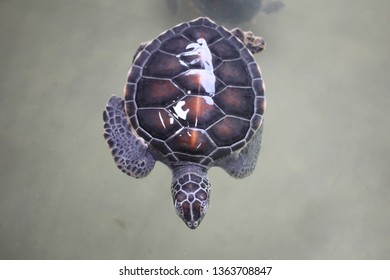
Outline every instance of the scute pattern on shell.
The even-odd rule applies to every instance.
[[[211,165],[215,161],[245,146],[251,139],[261,124],[265,105],[264,86],[259,69],[252,55],[242,42],[226,29],[203,17],[193,21],[181,24],[163,33],[148,44],[136,57],[133,65],[129,71],[127,83],[125,89],[126,111],[135,132],[171,162],[188,161],[199,163],[203,165]]]

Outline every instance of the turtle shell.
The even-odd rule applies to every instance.
[[[149,43],[137,54],[130,70],[125,88],[126,111],[129,117],[131,125],[138,135],[170,162],[188,161],[211,166],[215,161],[244,147],[251,139],[262,122],[265,105],[264,87],[259,68],[250,52],[241,41],[230,32],[207,18],[199,18],[192,21],[180,24],[163,33]]]

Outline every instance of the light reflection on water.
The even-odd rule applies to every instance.
[[[285,7],[277,13],[267,15],[260,12],[251,22],[241,23],[242,27],[264,37],[268,44],[266,50],[256,56],[267,86],[267,108],[262,149],[258,166],[254,174],[245,180],[235,180],[216,167],[209,172],[213,186],[211,204],[205,219],[196,231],[189,231],[175,215],[170,194],[171,173],[160,163],[147,178],[140,180],[129,178],[117,170],[102,137],[102,111],[110,95],[122,93],[128,68],[139,43],[152,39],[165,29],[202,14],[172,14],[163,1],[140,1],[136,2],[98,1],[33,1],[0,1],[1,68],[0,79],[1,166],[0,171],[0,258],[22,259],[79,258],[132,258],[137,259],[180,258],[262,258],[291,259],[390,258],[390,245],[388,241],[390,196],[388,167],[390,159],[388,74],[389,64],[388,1],[299,1],[285,1]]]

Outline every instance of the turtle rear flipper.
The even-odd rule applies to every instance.
[[[239,40],[241,40],[244,45],[249,49],[252,54],[255,54],[262,51],[266,47],[266,43],[264,39],[262,37],[256,36],[250,31],[244,31],[239,28],[235,28],[230,31],[230,32],[236,36]]]
[[[132,177],[139,178],[147,176],[154,167],[155,161],[151,154],[147,151],[147,146],[142,139],[133,134],[129,126],[124,107],[124,101],[120,98],[114,95],[109,100],[106,109],[103,113],[104,127],[104,136],[111,151],[113,157],[118,168],[123,172]]]

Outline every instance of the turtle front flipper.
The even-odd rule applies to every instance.
[[[177,214],[189,228],[193,229],[197,228],[204,217],[206,213],[209,203],[211,186],[207,176],[207,170],[200,166],[192,164],[173,168],[173,178],[171,188],[175,209]]]
[[[155,161],[152,155],[148,152],[148,148],[143,139],[133,134],[130,128],[124,107],[124,100],[114,95],[109,100],[106,109],[103,113],[104,127],[104,138],[105,138],[113,156],[117,166],[121,171],[132,177],[139,178],[147,176],[154,167]]]
[[[230,175],[236,178],[243,178],[249,176],[254,170],[256,166],[257,161],[261,146],[261,142],[263,125],[262,124],[255,134],[250,142],[241,150],[237,153],[231,155],[231,156],[222,159],[217,162],[216,165],[222,168]]]

